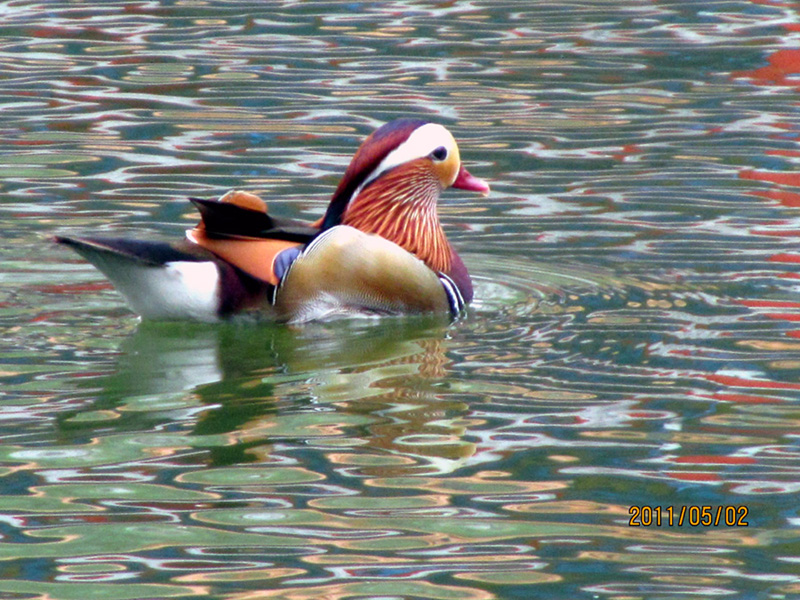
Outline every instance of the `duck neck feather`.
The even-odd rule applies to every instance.
[[[395,243],[414,254],[435,272],[449,272],[451,265],[451,249],[438,218],[437,205],[442,185],[431,171],[412,163],[403,168],[393,169],[369,184],[352,199],[345,212],[342,223],[368,233],[376,234]]]

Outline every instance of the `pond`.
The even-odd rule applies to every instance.
[[[0,593],[4,598],[125,599],[168,598],[406,598],[484,600],[495,598],[800,598],[800,249],[800,110],[800,28],[796,3],[788,0],[469,2],[114,1],[95,4],[57,1],[4,3],[0,28],[0,176],[0,323]],[[294,326],[236,321],[214,325],[140,322],[97,270],[51,240],[53,235],[93,234],[177,240],[197,219],[187,196],[215,198],[234,187],[260,193],[275,214],[311,220],[319,217],[358,143],[378,125],[402,115],[430,119],[453,130],[469,170],[493,185],[488,199],[451,189],[443,195],[440,217],[476,280],[476,299],[465,316],[451,323],[422,317],[343,321]]]

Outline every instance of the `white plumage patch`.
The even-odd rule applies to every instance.
[[[126,291],[119,289],[126,297],[136,312],[146,318],[155,319],[188,318],[206,321],[212,321],[218,318],[217,310],[219,305],[219,275],[216,265],[211,262],[176,261],[167,263],[163,267],[141,268],[131,273],[135,282],[135,288]]]
[[[94,264],[111,280],[114,286],[125,298],[133,310],[145,319],[192,319],[204,321],[214,321],[218,319],[217,311],[219,304],[219,271],[213,262],[178,261],[166,263],[162,266],[143,265],[106,255],[103,261],[93,260]]]
[[[443,273],[439,273],[438,276],[446,292],[452,315],[456,316],[463,310],[466,305],[462,294],[456,283],[447,275]]]
[[[451,133],[444,126],[434,123],[427,123],[414,130],[408,138],[394,150],[387,155],[364,182],[359,187],[359,191],[369,183],[383,173],[401,164],[430,155],[433,151],[440,147],[446,148],[449,154],[457,150],[457,145]]]

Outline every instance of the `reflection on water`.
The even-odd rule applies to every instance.
[[[641,4],[637,2],[267,3],[229,2],[109,2],[90,7],[60,2],[0,7],[2,166],[0,318],[4,331],[0,361],[0,593],[9,597],[126,599],[212,596],[236,599],[390,597],[438,599],[555,598],[791,597],[800,594],[797,560],[800,361],[798,275],[797,26],[796,6],[787,0]],[[177,237],[195,218],[185,196],[217,196],[235,185],[269,196],[271,211],[316,219],[359,140],[378,123],[408,114],[440,120],[455,132],[471,170],[493,183],[489,200],[446,195],[441,217],[475,277],[477,298],[468,315],[452,324],[431,319],[362,320],[291,328],[247,321],[222,325],[138,324],[112,289],[87,264],[45,243],[55,232]],[[746,524],[724,525],[728,510],[746,510]],[[704,506],[723,519],[705,526],[700,520]],[[632,527],[632,509],[652,523]]]

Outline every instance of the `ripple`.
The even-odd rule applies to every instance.
[[[598,297],[610,301],[612,296],[625,297],[633,288],[640,293],[653,294],[666,285],[635,280],[631,277],[588,265],[568,264],[551,265],[521,258],[465,254],[465,261],[470,265],[476,290],[475,300],[471,308],[478,316],[496,316],[500,314],[521,317],[539,312],[546,313],[557,313],[570,311],[569,305],[580,304],[581,298]]]

